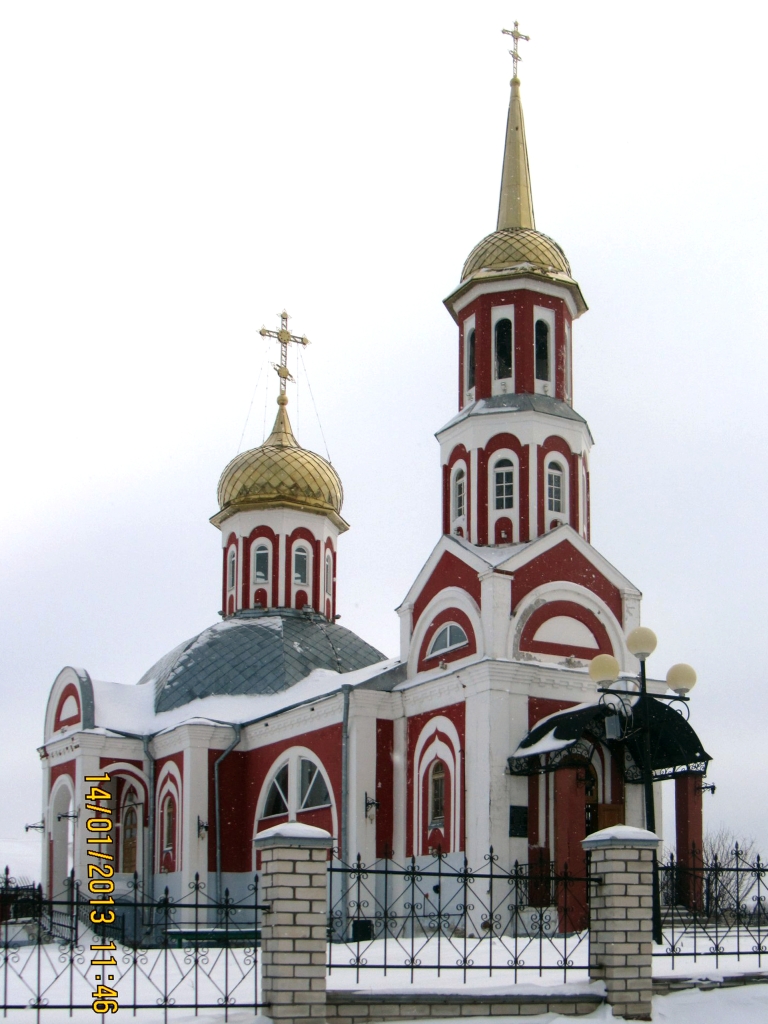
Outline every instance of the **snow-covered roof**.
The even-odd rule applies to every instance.
[[[221,723],[242,724],[278,713],[288,708],[322,698],[337,691],[344,685],[359,686],[396,667],[400,663],[395,659],[387,659],[350,672],[342,673],[325,669],[315,669],[304,678],[287,689],[276,693],[215,694],[196,699],[166,711],[155,711],[154,688],[148,685],[130,685],[92,680],[95,709],[94,718],[97,729],[121,732],[144,736],[170,730],[184,723]]]
[[[278,611],[242,612],[210,627],[165,655],[139,680],[139,685],[153,693],[155,711],[164,712],[210,696],[270,695],[285,691],[307,677],[316,669],[325,669],[335,674],[352,672],[385,660],[385,656],[348,629],[331,622],[317,614],[282,609]]]

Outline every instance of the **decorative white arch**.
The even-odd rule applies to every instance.
[[[484,655],[484,640],[480,610],[472,597],[464,590],[458,587],[447,587],[436,595],[428,604],[420,616],[411,637],[408,659],[408,677],[414,676],[418,670],[419,654],[426,632],[438,614],[451,608],[456,608],[464,612],[469,619],[475,634],[476,653],[467,657],[480,658]],[[461,663],[460,659],[450,664],[452,668]]]
[[[169,761],[163,765],[157,782],[156,793],[155,819],[160,825],[155,830],[155,850],[156,862],[159,866],[164,849],[164,839],[162,832],[161,812],[167,796],[172,795],[175,801],[176,809],[175,832],[175,870],[179,871],[181,867],[183,849],[182,838],[183,834],[182,825],[183,806],[182,801],[183,788],[181,774],[175,762]]]
[[[437,715],[425,724],[420,733],[415,747],[413,763],[411,767],[414,781],[413,806],[413,851],[420,851],[421,824],[423,811],[422,795],[424,774],[436,757],[442,759],[451,774],[451,834],[450,838],[452,852],[461,848],[461,796],[463,789],[461,766],[461,744],[458,732],[453,722],[445,716]],[[444,735],[450,740],[450,746],[439,737],[438,732]]]
[[[329,794],[333,834],[335,838],[339,835],[338,822],[338,814],[334,789],[329,775],[319,755],[308,747],[297,745],[285,749],[272,763],[266,775],[257,802],[252,834],[255,839],[258,829],[258,824],[261,819],[269,790],[276,774],[285,764],[289,764],[288,818],[294,822],[301,803],[300,794],[299,762],[302,758],[310,761],[317,766],[325,782]]]
[[[55,896],[65,889],[65,881],[74,862],[75,847],[76,823],[72,818],[57,819],[59,814],[75,813],[75,790],[71,777],[64,774],[58,777],[51,789],[48,802],[48,830],[51,840],[51,855],[52,861],[49,865],[49,883],[52,887],[52,892],[48,895]]]
[[[523,630],[530,614],[543,604],[561,600],[574,602],[595,615],[606,629],[615,654],[623,671],[630,670],[622,627],[609,607],[591,591],[579,584],[568,582],[558,582],[553,584],[548,583],[534,589],[527,595],[515,613],[510,623],[507,640],[507,657],[515,659]],[[559,660],[547,655],[537,655],[537,659],[544,661]]]

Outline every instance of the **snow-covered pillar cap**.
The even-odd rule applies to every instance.
[[[293,822],[286,822],[271,827],[258,833],[253,841],[256,849],[261,850],[272,848],[319,848],[328,849],[333,846],[333,839],[329,832],[314,826]]]
[[[656,849],[661,840],[655,833],[648,830],[626,825],[614,825],[591,834],[580,842],[585,850],[593,850],[611,848]]]

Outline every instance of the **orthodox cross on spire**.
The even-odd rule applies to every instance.
[[[279,343],[281,348],[280,363],[272,363],[280,379],[280,396],[284,398],[286,390],[286,384],[288,380],[294,381],[288,369],[287,362],[288,344],[295,343],[304,346],[309,345],[309,339],[305,336],[292,335],[288,329],[289,314],[284,310],[280,315],[281,326],[278,331],[269,330],[265,327],[261,328],[259,332],[262,337],[274,337]],[[285,405],[278,398],[278,404]]]
[[[509,51],[513,59],[513,78],[518,79],[518,63],[522,58],[518,51],[518,46],[519,40],[530,41],[530,37],[519,32],[518,27],[519,23],[515,20],[513,30],[502,29],[502,33],[511,36],[514,41],[513,49]]]

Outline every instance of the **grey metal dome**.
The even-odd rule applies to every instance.
[[[210,627],[165,655],[139,680],[139,685],[155,685],[155,712],[169,711],[197,699],[213,695],[265,695],[279,693],[305,678],[316,668],[344,673],[366,667],[387,659],[384,655],[346,628],[331,623],[319,615],[284,609],[279,610],[242,612]]]

